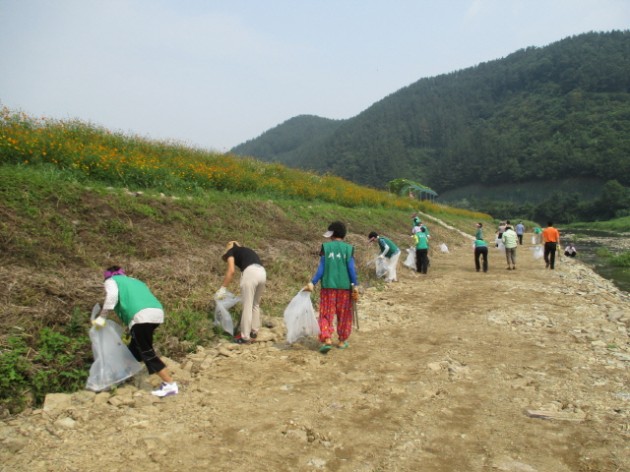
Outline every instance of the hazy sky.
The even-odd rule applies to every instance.
[[[353,117],[375,102],[413,82],[499,58],[529,46],[543,46],[566,37],[590,31],[630,29],[630,0],[0,0],[0,104],[36,116],[84,120],[116,131],[222,151],[253,138],[292,117],[305,114],[337,119]]]

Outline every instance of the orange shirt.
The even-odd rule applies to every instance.
[[[543,241],[546,242],[552,242],[557,243],[559,242],[560,236],[559,232],[556,228],[552,227],[546,227],[542,232]]]

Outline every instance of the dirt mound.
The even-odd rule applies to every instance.
[[[350,348],[319,355],[314,339],[286,346],[281,319],[269,318],[258,343],[248,347],[222,343],[213,348],[200,348],[181,362],[169,362],[181,387],[180,395],[160,400],[148,394],[154,379],[142,376],[112,393],[81,392],[70,395],[49,395],[42,410],[31,411],[0,423],[0,470],[22,471],[79,470],[214,470],[431,471],[630,471],[627,446],[630,435],[630,361],[628,296],[575,260],[561,260],[554,271],[546,270],[542,261],[533,259],[530,247],[518,247],[517,271],[507,271],[503,254],[491,247],[489,273],[475,273],[470,244],[451,242],[448,253],[434,252],[426,277],[401,267],[398,282],[384,287],[366,287],[358,306],[361,328],[350,337]]]

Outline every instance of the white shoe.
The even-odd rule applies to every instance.
[[[168,383],[163,382],[160,387],[160,388],[151,392],[153,396],[154,395],[160,397],[164,397],[174,395],[178,393],[178,387],[176,382]]]

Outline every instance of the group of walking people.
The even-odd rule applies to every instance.
[[[519,222],[514,229],[508,220],[504,222],[501,222],[496,233],[496,239],[495,246],[504,248],[507,265],[507,270],[516,270],[516,257],[517,247],[523,244],[523,237],[525,230],[523,223]],[[545,229],[535,228],[541,230],[538,232],[534,231],[534,237],[537,238],[540,233],[540,238],[544,245],[544,250],[543,255],[546,268],[553,270],[555,267],[555,256],[557,251],[560,246],[560,235],[558,230],[553,226],[553,222],[549,221]],[[475,239],[473,243],[475,267],[477,272],[481,271],[488,272],[488,246],[483,236],[483,224],[479,221],[476,225]],[[569,244],[565,250],[565,256],[574,257],[577,253],[574,244]],[[538,240],[534,239],[534,244]]]

